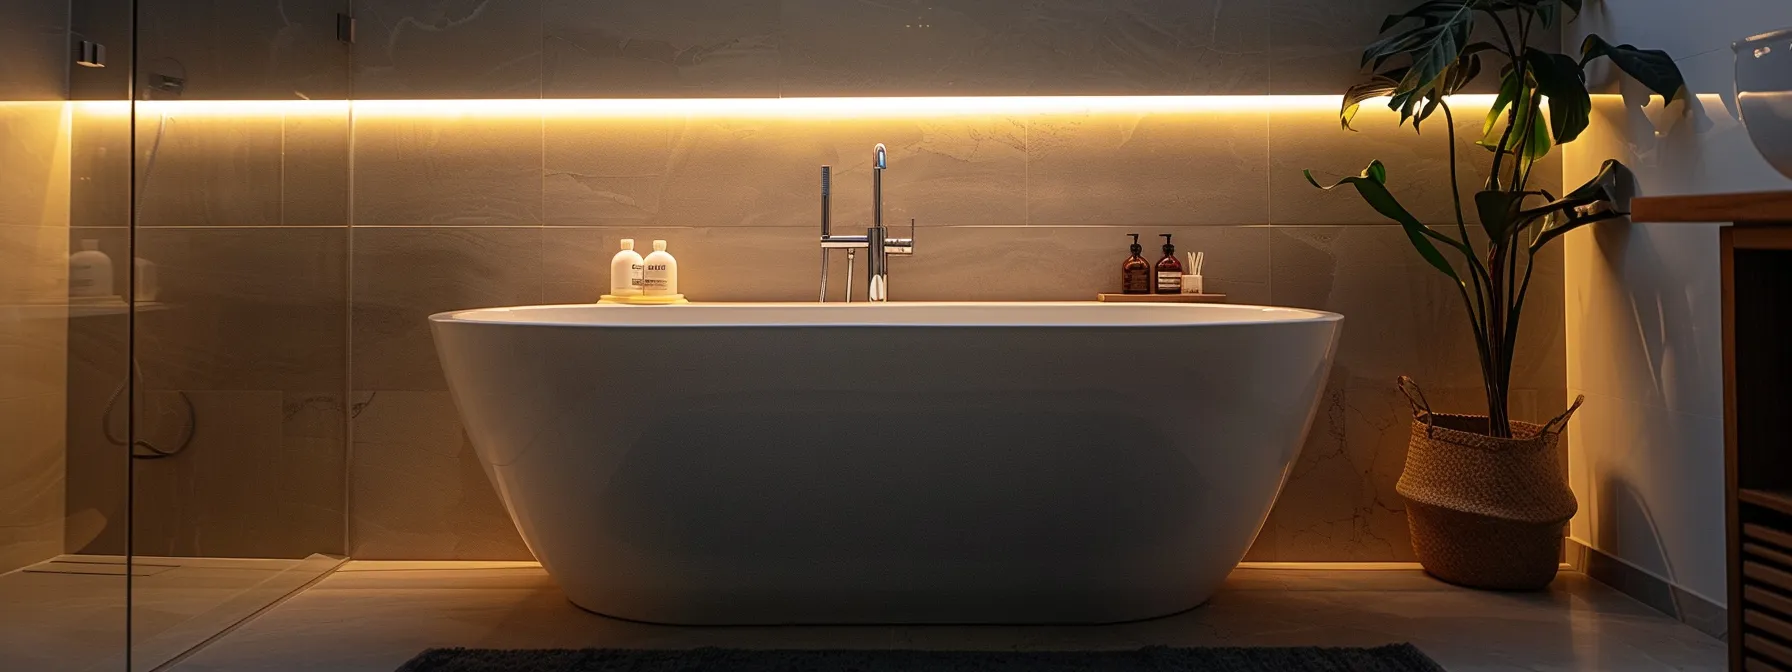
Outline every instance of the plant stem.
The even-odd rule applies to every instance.
[[[1457,157],[1457,138],[1452,110],[1448,103],[1439,100],[1446,117],[1450,172],[1450,187],[1456,220],[1459,230],[1460,250],[1468,261],[1469,275],[1474,284],[1474,301],[1467,306],[1473,324],[1478,325],[1485,323],[1487,306],[1482,280],[1485,273],[1475,262],[1478,256],[1467,231],[1465,214],[1462,206]],[[1485,339],[1478,339],[1478,349],[1485,350]]]

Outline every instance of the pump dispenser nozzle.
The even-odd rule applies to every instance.
[[[1131,233],[1130,256],[1123,261],[1122,268],[1122,293],[1129,294],[1148,294],[1152,292],[1151,267],[1148,261],[1141,256],[1142,246],[1139,240],[1141,234]]]
[[[1163,247],[1163,257],[1156,263],[1156,274],[1155,293],[1162,294],[1180,294],[1181,279],[1183,274],[1183,268],[1176,256],[1171,234],[1160,234],[1165,240]]]

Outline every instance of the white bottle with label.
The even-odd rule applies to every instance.
[[[644,261],[641,255],[634,250],[634,239],[621,239],[621,250],[613,257],[610,273],[611,282],[609,293],[614,296],[639,296],[643,294],[643,283]]]
[[[90,301],[113,297],[113,269],[111,260],[107,255],[99,250],[99,241],[95,239],[83,239],[81,243],[81,250],[71,255],[69,261],[69,299]]]
[[[642,285],[643,293],[648,296],[670,296],[679,294],[677,261],[666,251],[667,243],[663,240],[654,240],[652,243],[653,251],[644,259],[645,267],[642,274]]]

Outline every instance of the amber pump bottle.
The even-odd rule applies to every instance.
[[[1175,248],[1171,242],[1172,234],[1160,234],[1165,240],[1163,247],[1163,257],[1156,264],[1156,275],[1155,294],[1179,294],[1181,290],[1181,281],[1183,273],[1183,267],[1175,254]]]
[[[1139,242],[1139,233],[1127,234],[1132,237],[1132,243],[1130,247],[1130,255],[1122,264],[1122,293],[1127,294],[1150,294],[1152,290],[1151,267],[1149,263],[1142,255],[1142,246]]]

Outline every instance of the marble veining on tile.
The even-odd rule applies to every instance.
[[[544,98],[615,97],[773,97],[778,95],[780,20],[780,0],[694,0],[601,2],[578,0],[544,0]]]
[[[1056,0],[1028,3],[975,0],[924,2],[917,0],[784,0],[784,36],[781,44],[783,95],[1085,95],[1138,93],[1215,94],[1266,93],[1267,16],[1258,3],[1217,0],[1178,2],[1167,0]]]
[[[181,94],[188,99],[224,99],[319,100],[348,99],[350,88],[350,46],[336,40],[336,15],[347,10],[347,2],[338,0],[138,0],[136,33],[143,72],[184,78]],[[114,59],[124,55],[114,51]]]
[[[363,0],[357,3],[358,30],[354,92],[358,99],[423,98],[540,98],[542,78],[542,0]]]
[[[354,227],[353,234],[351,343],[354,366],[350,376],[354,389],[438,391],[447,390],[435,353],[426,317],[432,313],[469,308],[537,304],[542,300],[542,230],[538,227]]]
[[[872,146],[887,144],[890,168],[884,175],[887,221],[904,222],[913,217],[923,226],[1024,223],[1028,174],[1025,120],[1014,117],[957,116],[937,119],[846,119],[834,120],[674,118],[611,121],[550,117],[546,123],[545,192],[548,225],[746,226],[818,227],[819,165],[833,168],[835,221],[844,228],[869,226]]]
[[[357,115],[354,127],[353,185],[354,201],[353,224],[362,226],[475,225],[534,225],[542,222],[543,193],[542,172],[543,146],[542,119],[539,114],[521,112],[494,117],[442,115]]]

